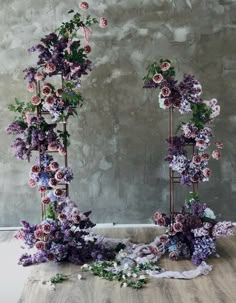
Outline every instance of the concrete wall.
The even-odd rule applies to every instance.
[[[87,103],[78,117],[71,119],[70,124],[72,143],[70,150],[70,163],[74,169],[75,179],[71,187],[71,195],[80,205],[83,210],[93,209],[93,219],[97,222],[142,223],[151,223],[153,212],[157,209],[168,210],[168,174],[167,164],[163,161],[166,151],[165,138],[167,134],[167,114],[158,108],[156,92],[142,89],[142,79],[147,64],[161,57],[167,57],[175,60],[179,76],[188,71],[195,74],[203,83],[204,98],[217,97],[222,107],[222,112],[214,127],[218,139],[224,142],[223,159],[219,162],[212,163],[214,174],[212,181],[201,187],[201,198],[212,206],[220,217],[236,220],[236,163],[235,159],[236,103],[236,91],[235,87],[236,73],[236,0],[90,0],[92,13],[109,18],[109,28],[105,30],[94,30],[92,46],[94,50],[91,57],[97,67],[83,83],[83,93]],[[1,110],[0,129],[0,194],[0,226],[15,226],[22,218],[37,222],[40,216],[39,207],[39,196],[35,189],[29,188],[27,184],[29,165],[12,157],[9,148],[11,139],[6,136],[4,129],[15,115],[8,113],[7,106],[17,96],[23,100],[30,96],[26,91],[21,72],[23,68],[33,63],[35,59],[25,51],[42,36],[57,27],[66,17],[66,13],[69,9],[78,7],[78,1],[40,0],[0,0],[0,106]],[[177,196],[179,206],[184,196],[182,189]]]

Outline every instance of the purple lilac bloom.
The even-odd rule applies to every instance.
[[[194,243],[194,250],[192,256],[192,260],[193,264],[197,266],[201,264],[201,262],[207,259],[208,257],[216,252],[216,248],[215,241],[211,238],[208,236],[203,236],[205,237],[195,238]]]

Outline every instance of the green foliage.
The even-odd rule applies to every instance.
[[[199,194],[196,192],[189,192],[189,194],[185,200],[185,204],[187,205],[191,203],[194,199],[194,201],[199,201]]]
[[[23,116],[24,118],[25,113],[28,111],[34,112],[36,108],[31,102],[23,102],[18,100],[20,99],[16,98],[15,99],[15,103],[8,106],[9,111],[11,111],[20,114],[19,117],[15,117],[16,120],[23,123],[24,121]]]
[[[47,205],[46,214],[46,218],[52,219],[55,220],[57,219],[56,215],[53,208],[52,204],[51,203]]]
[[[162,59],[158,62],[160,63],[156,62],[155,62],[151,64],[146,68],[147,72],[147,74],[143,79],[145,84],[152,80],[153,76],[158,73],[162,74],[164,78],[173,77],[175,76],[175,70],[173,66],[172,66],[166,71],[162,71],[160,66],[163,62],[167,62],[171,63],[172,62],[168,59]]]
[[[69,146],[70,144],[70,139],[69,141],[70,135],[67,131],[66,131],[57,130],[58,134],[59,134],[59,138],[61,138],[65,146]]]
[[[51,283],[57,284],[55,283],[61,283],[69,278],[68,277],[68,276],[65,275],[61,273],[58,273],[50,279]]]

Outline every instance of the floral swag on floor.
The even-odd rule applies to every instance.
[[[69,184],[73,178],[72,168],[60,166],[50,153],[57,152],[62,156],[66,154],[70,136],[69,132],[57,130],[57,124],[66,120],[69,116],[77,114],[76,108],[83,106],[83,100],[79,90],[82,76],[87,75],[92,69],[92,62],[87,58],[92,49],[89,44],[90,26],[98,23],[101,28],[107,27],[107,21],[103,16],[99,21],[89,15],[83,19],[80,13],[75,13],[71,20],[65,22],[55,31],[42,38],[40,43],[30,48],[28,52],[38,52],[38,65],[24,69],[28,92],[36,92],[28,103],[17,100],[8,108],[19,115],[8,127],[7,133],[15,136],[11,148],[16,158],[30,161],[34,151],[40,151],[40,158],[36,159],[30,170],[29,186],[38,188],[39,193],[44,193],[41,203],[46,210],[41,223],[31,224],[22,220],[22,227],[17,233],[16,237],[23,241],[25,248],[31,249],[33,253],[24,253],[18,262],[24,266],[49,261],[68,261],[81,265],[92,260],[96,261],[89,265],[85,264],[82,268],[108,280],[117,280],[125,287],[141,288],[147,281],[147,276],[159,278],[172,277],[190,279],[209,272],[212,268],[203,262],[216,252],[215,239],[233,234],[233,226],[231,222],[217,222],[214,213],[205,203],[201,203],[197,193],[190,193],[181,212],[173,217],[159,212],[154,213],[155,224],[166,227],[166,233],[148,244],[134,244],[127,240],[104,238],[93,233],[91,228],[95,226],[89,219],[90,211],[83,213],[78,207],[60,187],[61,183]],[[178,130],[181,135],[173,137],[173,142],[168,138],[169,147],[166,159],[173,171],[179,174],[182,185],[189,185],[193,182],[207,182],[211,174],[208,164],[210,157],[217,160],[221,157],[222,142],[216,141],[216,149],[212,151],[211,156],[207,152],[213,133],[209,126],[220,113],[220,107],[215,99],[206,102],[200,98],[202,90],[200,83],[192,76],[185,75],[183,81],[179,83],[174,79],[175,71],[169,60],[162,60],[149,66],[147,75],[144,79],[146,88],[160,88],[159,99],[160,107],[164,109],[173,108],[182,114],[192,112],[192,118],[186,123],[182,123]],[[166,272],[156,263],[167,251],[171,259],[176,260],[182,258],[192,259],[193,264],[198,265],[197,270],[181,273]],[[197,147],[197,152],[189,159],[185,146],[190,143]],[[48,82],[52,76],[62,78],[63,87]],[[51,121],[35,114],[40,110],[47,113]],[[89,7],[88,2],[80,2],[80,9],[86,11]],[[66,276],[58,275],[52,283],[64,280]],[[78,38],[83,35],[84,43]],[[70,14],[75,12],[71,9]]]

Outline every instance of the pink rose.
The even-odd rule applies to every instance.
[[[39,186],[38,189],[38,191],[42,193],[47,191],[47,187],[45,186]]]
[[[45,242],[43,241],[38,241],[37,243],[36,241],[35,247],[39,250],[44,250],[45,248]]]
[[[208,161],[210,157],[209,154],[202,154],[201,157],[203,161]]]
[[[53,143],[48,144],[48,150],[51,151],[57,151],[58,147],[58,143],[57,142],[53,142]]]
[[[54,171],[58,170],[59,166],[58,162],[54,162],[56,161],[52,162],[49,164],[50,169],[53,171]]]
[[[72,216],[72,220],[75,224],[79,224],[81,220],[79,215],[74,215]]]
[[[219,142],[221,141],[216,141],[215,143],[216,147],[220,149],[223,148],[223,143]]]
[[[91,52],[91,48],[90,45],[86,45],[85,47],[84,45],[84,51],[87,55],[88,54]]]
[[[167,99],[165,99],[164,101],[164,105],[167,109],[168,108],[171,106],[171,102]]]
[[[49,197],[43,197],[41,201],[42,204],[47,205],[51,202]]]
[[[205,141],[202,139],[198,140],[196,142],[196,147],[204,147],[205,145]]]
[[[161,235],[160,238],[160,242],[162,243],[166,243],[168,239],[168,236],[166,235]]]
[[[214,150],[212,153],[212,158],[216,160],[219,160],[221,157],[221,152],[218,150]]]
[[[162,213],[158,212],[155,212],[154,215],[154,221],[156,221],[161,218],[162,218]]]
[[[185,218],[183,214],[177,214],[175,217],[175,221],[178,222],[183,223],[184,219]]]
[[[48,183],[50,187],[54,188],[55,187],[57,186],[57,180],[54,178],[50,178]]]
[[[63,156],[67,155],[66,154],[66,149],[64,147],[60,146],[58,150],[59,154]]]
[[[41,172],[41,170],[40,166],[36,165],[33,165],[31,168],[31,172],[37,174]]]
[[[34,235],[36,239],[42,239],[44,235],[42,230],[40,229],[38,229],[34,231]]]
[[[106,18],[102,17],[101,19],[100,17],[99,25],[101,28],[105,28],[108,24],[108,22]]]
[[[169,257],[170,259],[175,261],[178,260],[178,255],[176,251],[173,251],[169,253]]]
[[[178,222],[177,222],[173,224],[173,228],[176,232],[180,232],[183,231],[183,227],[182,223]]]
[[[40,81],[44,79],[44,74],[40,72],[37,72],[34,77],[34,78],[36,81]]]
[[[66,220],[67,220],[67,216],[63,213],[61,213],[60,215],[59,213],[58,219],[62,222]]]
[[[169,69],[171,65],[170,63],[165,61],[166,62],[161,63],[161,65],[160,66],[162,71],[166,71],[169,70]]]
[[[56,67],[55,64],[51,63],[47,63],[45,67],[46,68],[44,68],[46,73],[52,73],[56,71]]]
[[[88,10],[89,6],[90,5],[86,2],[81,2],[79,5],[79,7],[80,9],[86,11],[84,10]]]
[[[46,96],[50,95],[52,91],[51,87],[47,85],[45,85],[41,88],[43,89],[41,90],[43,95]]]
[[[202,171],[204,177],[208,177],[207,178],[211,176],[211,170],[208,168],[204,168]]]
[[[44,224],[42,229],[45,234],[49,234],[51,231],[51,225],[49,224]]]
[[[164,217],[159,218],[157,221],[156,220],[157,225],[161,226],[165,226],[166,222]]]
[[[27,84],[27,88],[29,92],[34,92],[36,88],[36,86],[34,82],[30,82]]]
[[[28,182],[28,183],[30,187],[35,187],[36,185],[36,181],[32,179],[31,178]]]
[[[41,100],[39,96],[32,96],[31,101],[32,104],[36,106],[40,104],[41,102]]]
[[[171,236],[176,234],[176,232],[174,228],[173,229],[173,225],[169,226],[168,230],[168,234]]]
[[[201,162],[202,160],[200,155],[194,155],[192,159],[193,163],[197,165],[201,164]]]
[[[63,93],[63,89],[61,88],[60,88],[56,90],[56,95],[57,97],[61,97]]]
[[[169,88],[165,86],[165,87],[162,88],[161,91],[162,96],[167,97],[171,94],[171,90]]]
[[[58,181],[60,181],[64,178],[64,174],[62,170],[58,170],[55,175],[55,179]]]
[[[54,97],[50,95],[46,97],[45,101],[49,106],[50,104],[50,106],[54,104]]]
[[[53,261],[55,257],[53,253],[48,253],[47,255],[48,261]]]
[[[154,82],[158,84],[163,80],[163,78],[162,74],[158,73],[154,75],[152,79],[153,81]]]
[[[203,225],[204,228],[206,229],[210,229],[212,227],[212,223],[208,222],[204,222]]]
[[[61,188],[58,188],[54,190],[54,195],[58,197],[62,196],[64,192],[63,191]]]

